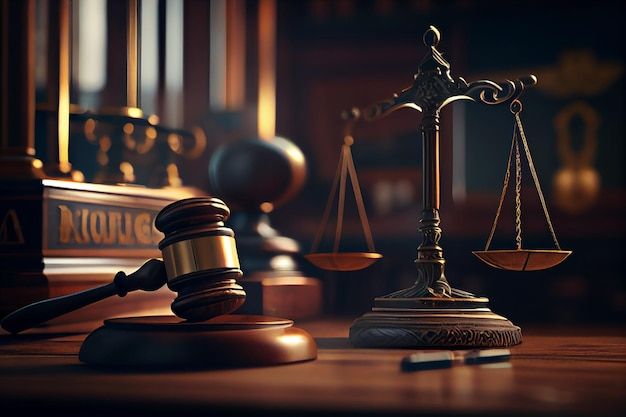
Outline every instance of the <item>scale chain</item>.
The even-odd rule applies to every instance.
[[[339,187],[338,204],[338,209],[337,220],[333,250],[334,254],[338,252],[342,232],[343,220],[345,201],[345,191],[347,171],[348,157],[349,149],[348,145],[342,145],[342,158],[341,175]]]
[[[519,113],[515,113],[515,117],[517,126],[520,134],[528,162],[531,173],[544,213],[554,243],[557,249],[561,251],[561,248],[558,241],[548,212],[546,203],[541,188],[532,158],[526,138],[520,118]]]
[[[375,252],[375,249],[371,232],[365,208],[361,190],[359,184],[354,163],[352,156],[351,149],[348,147],[346,151],[347,160],[347,164],[358,211],[369,252]]]
[[[318,230],[311,248],[311,253],[317,252],[318,249],[329,219],[330,214],[339,182],[341,171],[342,170],[344,157],[343,156],[343,152],[341,152],[337,168],[329,196],[328,197],[326,206],[323,214],[321,223]]]
[[[485,247],[485,251],[488,251],[493,237],[495,232],[500,215],[501,211],[508,187],[510,176],[510,169],[514,147],[515,141],[515,127],[514,129],[514,134],[510,149],[504,181],[503,187],[500,198],[498,206],[492,227],[488,238]]]
[[[338,253],[343,225],[343,217],[345,205],[346,177],[350,177],[352,187],[367,246],[370,252],[375,252],[375,248],[364,204],[363,198],[349,144],[344,144],[342,147],[338,164],[335,176],[322,218],[322,220],[317,232],[311,248],[311,253],[315,253],[319,248],[320,243],[327,225],[337,189],[339,186],[338,208],[338,212],[333,249],[334,253]]]
[[[521,232],[522,234],[521,219],[521,184],[522,176],[521,161],[519,147],[519,140],[515,131],[514,132],[515,153],[516,173],[515,196],[515,222],[516,238],[515,236],[517,250],[522,250],[522,239]]]

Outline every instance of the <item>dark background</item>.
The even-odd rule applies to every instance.
[[[335,169],[342,140],[341,110],[381,100],[409,85],[425,50],[420,38],[431,23],[439,28],[443,37],[438,47],[452,66],[452,75],[471,81],[483,78],[498,80],[534,73],[539,77],[539,85],[524,95],[522,118],[561,247],[575,253],[561,265],[547,271],[519,273],[495,270],[479,262],[470,251],[483,249],[496,210],[513,128],[513,118],[508,109],[467,102],[447,107],[442,114],[442,244],[447,262],[446,275],[453,286],[490,297],[493,309],[518,323],[559,324],[624,323],[626,308],[624,251],[626,247],[624,144],[624,18],[621,1],[504,1],[284,0],[277,3],[277,134],[295,142],[307,157],[309,178],[298,196],[272,213],[273,224],[284,234],[300,241],[306,253],[317,229]],[[421,202],[421,151],[418,130],[421,114],[405,109],[379,121],[356,126],[354,156],[378,251],[386,257],[368,270],[350,273],[325,273],[310,269],[325,281],[326,313],[355,316],[369,310],[372,298],[410,285],[416,276],[413,262],[419,242],[417,231]],[[252,45],[247,52],[247,92],[249,107],[234,115],[207,111],[207,83],[184,84],[184,129],[203,125],[208,139],[207,151],[198,158],[179,165],[183,183],[208,190],[207,165],[211,154],[221,143],[251,135],[247,121],[254,110],[256,51]],[[593,140],[596,146],[584,165],[571,166],[559,150],[556,117],[574,104],[597,117],[599,124]],[[205,69],[209,31],[200,16],[208,11],[207,1],[185,1],[185,80],[202,80]],[[528,246],[550,247],[551,241],[530,176],[523,178],[524,238]],[[565,168],[579,172],[584,167],[596,173],[600,185],[564,203],[557,195],[552,181]],[[362,251],[365,247],[355,209],[348,205],[342,248]],[[506,203],[493,246],[514,247],[511,201]],[[584,118],[577,116],[570,119],[568,150],[578,156],[587,142]],[[254,46],[258,3],[247,0],[247,41]],[[81,168],[89,175],[89,165]]]
[[[347,1],[343,2],[280,2],[278,132],[298,143],[309,159],[311,178],[298,199],[277,212],[275,223],[282,231],[306,243],[310,242],[324,203],[338,155],[342,127],[338,112],[352,105],[365,106],[409,85],[424,51],[420,35],[433,23],[443,34],[439,49],[452,64],[452,73],[469,81],[486,77],[497,80],[533,73],[540,77],[538,86],[525,94],[522,117],[561,247],[575,251],[563,264],[545,271],[516,273],[492,269],[478,261],[470,251],[483,248],[496,209],[513,128],[513,118],[506,107],[497,108],[467,102],[461,115],[457,104],[444,109],[442,133],[442,224],[447,276],[452,285],[491,297],[493,309],[519,322],[550,323],[592,323],[623,322],[626,303],[624,281],[625,222],[624,166],[623,15],[619,2],[461,1],[451,2]],[[334,312],[353,314],[368,310],[371,298],[411,284],[413,279],[418,220],[421,207],[419,113],[404,109],[380,121],[357,127],[354,152],[377,246],[386,258],[364,272],[326,274]],[[583,102],[595,111],[599,119],[596,150],[592,165],[601,179],[598,194],[588,202],[560,208],[551,184],[554,176],[566,164],[559,156],[554,121],[559,112],[576,102]],[[550,247],[551,240],[529,175],[524,177],[523,195],[524,241],[530,246]],[[502,222],[496,233],[495,247],[513,247],[512,209],[505,204]],[[405,189],[408,180],[415,192],[388,207],[375,204],[376,192],[386,195],[384,187]],[[579,153],[585,141],[584,124],[578,116],[570,120],[571,149]],[[356,215],[355,210],[346,248],[364,249]],[[457,155],[451,148],[456,141],[453,128],[465,130],[465,154]],[[460,169],[465,175],[465,190],[453,192],[453,179]],[[603,77],[612,78],[601,87],[591,88]],[[289,221],[295,215],[303,218],[295,224]],[[568,57],[573,61],[564,69],[563,61]]]

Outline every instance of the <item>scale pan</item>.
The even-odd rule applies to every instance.
[[[381,254],[372,252],[344,252],[340,253],[314,253],[305,255],[305,258],[314,265],[321,269],[335,271],[352,271],[364,269],[383,257]]]
[[[562,250],[536,250],[521,249],[517,250],[501,250],[473,251],[474,255],[490,266],[506,270],[519,271],[530,271],[547,269],[557,265],[567,258],[573,252]]]

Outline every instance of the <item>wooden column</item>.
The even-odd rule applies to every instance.
[[[34,60],[35,44],[35,0],[1,0],[0,17],[1,21],[0,60],[0,90],[2,94],[0,105],[0,178],[42,178],[41,162],[35,159],[34,134],[35,96]]]
[[[210,28],[208,24],[210,12],[211,3],[200,0],[190,0],[184,2],[184,26],[183,30],[184,48],[183,56],[184,60],[183,75],[184,123],[187,129],[198,123],[210,106],[209,98],[210,58]]]
[[[107,80],[103,98],[101,111],[105,113],[111,112],[117,114],[123,113],[133,117],[142,117],[143,113],[138,106],[138,88],[139,80],[138,76],[139,60],[138,37],[138,27],[137,23],[139,15],[137,0],[129,1],[107,1]]]

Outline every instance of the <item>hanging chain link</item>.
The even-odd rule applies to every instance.
[[[340,178],[338,200],[337,219],[333,249],[333,253],[338,253],[340,242],[342,234],[345,200],[345,196],[346,180],[348,173],[347,165],[348,165],[349,145],[344,144],[342,147],[342,165],[340,174]]]
[[[516,124],[520,134],[531,173],[545,216],[553,241],[557,249],[561,251],[561,248],[558,241],[548,212],[546,203],[541,188],[536,171],[529,148],[520,117],[519,112],[515,113]]]
[[[548,212],[544,196],[542,192],[538,177],[532,158],[519,113],[521,113],[522,107],[520,101],[516,100],[511,104],[511,110],[515,117],[515,122],[511,146],[509,153],[503,187],[493,224],[484,250],[488,252],[497,226],[508,187],[510,179],[510,175],[513,152],[515,151],[516,183],[515,192],[515,214],[516,246],[519,251],[522,247],[521,220],[521,179],[522,175],[521,166],[521,157],[519,147],[519,137],[521,137],[522,144],[528,163],[532,178],[540,200],[542,207],[554,244],[558,250],[561,250],[555,231]]]
[[[334,241],[333,246],[333,252],[337,253],[339,249],[343,225],[344,208],[345,204],[347,177],[350,177],[352,187],[367,246],[370,252],[375,252],[375,248],[362,194],[358,180],[356,170],[351,151],[351,141],[342,146],[339,161],[334,179],[320,225],[311,248],[311,253],[317,252],[327,226],[334,201],[334,197],[337,193],[337,188],[339,188],[338,199],[338,210]]]
[[[492,227],[487,241],[485,247],[485,251],[488,251],[498,223],[501,211],[508,187],[509,182],[510,178],[510,170],[515,141],[516,141],[515,134],[515,125],[514,130],[513,138],[510,149],[505,176],[504,178],[504,182],[498,206]]]
[[[359,217],[360,218],[364,235],[369,252],[375,252],[375,248],[371,231],[365,208],[365,206],[354,163],[350,147],[347,148],[347,166],[353,189]]]
[[[352,135],[352,131],[356,122],[360,117],[360,112],[358,108],[353,108],[348,111],[342,113],[342,118],[346,123],[344,129],[344,139],[336,172],[324,212],[321,223],[311,248],[311,253],[316,253],[328,223],[337,188],[339,188],[337,211],[337,219],[335,231],[335,237],[333,245],[333,253],[338,253],[339,249],[342,232],[346,193],[346,183],[347,177],[350,177],[352,187],[368,250],[371,252],[375,251],[373,240],[357,175],[352,155],[351,148],[354,142]]]
[[[517,251],[522,249],[522,239],[521,232],[522,234],[521,219],[521,185],[522,175],[521,160],[519,148],[519,142],[515,129],[514,132],[515,156],[516,172],[515,197],[515,223],[516,236],[515,238]]]
[[[326,206],[322,218],[321,223],[316,234],[314,241],[311,247],[311,253],[317,252],[329,220],[330,214],[339,183],[342,169],[344,165],[344,158],[343,147],[342,149],[335,175],[327,201]]]

